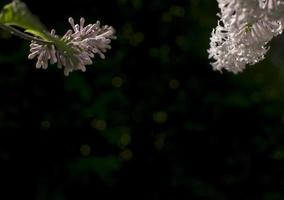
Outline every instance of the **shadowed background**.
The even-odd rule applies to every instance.
[[[20,39],[1,32],[0,47],[0,181],[5,185],[1,190],[2,199],[15,199],[19,194],[22,198],[42,200],[99,199],[115,198],[155,200],[198,199],[226,200],[237,199],[279,200],[284,198],[284,167],[283,163],[284,155],[284,114],[284,65],[283,36],[273,41],[271,50],[266,60],[252,67],[248,67],[245,72],[236,76],[226,72],[222,74],[212,71],[207,52],[210,34],[217,23],[217,2],[206,0],[153,0],[146,2],[141,0],[77,1],[25,1],[34,14],[38,15],[44,24],[50,29],[55,28],[62,36],[70,27],[67,21],[71,15],[77,21],[84,16],[88,23],[100,22],[116,27],[118,39],[112,43],[113,49],[107,53],[106,61],[96,57],[94,65],[88,67],[86,73],[72,72],[68,78],[55,66],[51,66],[46,70],[36,70],[34,60],[28,61],[29,43]],[[1,6],[8,2],[4,1]]]

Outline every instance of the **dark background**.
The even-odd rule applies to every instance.
[[[36,70],[34,61],[27,60],[29,43],[15,37],[7,37],[3,32],[0,41],[0,175],[1,186],[0,199],[72,200],[95,199],[125,199],[164,200],[188,199],[225,200],[238,199],[279,200],[284,199],[284,71],[283,36],[273,41],[271,50],[265,61],[246,69],[244,73],[235,75],[226,72],[222,74],[212,71],[207,52],[211,32],[217,23],[217,2],[212,0],[129,0],[93,1],[89,0],[57,1],[30,1],[25,1],[34,14],[38,15],[47,28],[55,28],[61,36],[69,27],[67,20],[71,15],[78,21],[81,16],[86,18],[87,22],[93,23],[99,20],[116,28],[118,39],[112,43],[113,49],[107,53],[107,60],[101,60],[97,57],[93,66],[89,66],[86,73],[72,72],[68,78],[55,66],[51,66],[46,70]],[[10,1],[1,1],[1,6]]]

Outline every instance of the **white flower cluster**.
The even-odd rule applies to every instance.
[[[71,71],[77,70],[86,71],[86,65],[90,65],[93,63],[92,58],[94,58],[95,54],[99,54],[102,59],[105,58],[104,54],[110,47],[111,39],[115,39],[115,30],[110,26],[101,26],[99,20],[97,23],[84,26],[85,22],[84,18],[80,18],[80,24],[75,24],[73,18],[69,18],[69,22],[74,30],[68,30],[65,35],[61,38],[55,34],[54,30],[51,31],[51,36],[59,39],[63,42],[66,43],[72,52],[72,56],[67,53],[68,49],[64,50],[58,48],[53,44],[43,43],[36,41],[32,41],[30,47],[31,47],[30,52],[29,59],[37,58],[36,67],[46,69],[49,62],[52,64],[57,63],[59,69],[60,68],[64,67],[64,73],[67,77]]]
[[[272,40],[272,38],[282,33],[284,26],[284,0],[217,0],[221,11],[218,15],[220,18],[217,28],[213,30],[210,45],[210,49],[208,50],[209,58],[216,60],[212,64],[214,70],[222,71],[224,69],[236,73],[243,71],[247,65],[252,65],[262,60],[269,49],[267,46],[268,42]]]

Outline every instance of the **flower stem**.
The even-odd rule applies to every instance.
[[[32,36],[21,31],[11,26],[10,26],[3,24],[0,23],[0,28],[1,28],[6,31],[10,32],[12,34],[22,38],[23,39],[30,41],[37,41],[38,43],[45,44],[52,44],[52,42],[46,41],[36,37]]]

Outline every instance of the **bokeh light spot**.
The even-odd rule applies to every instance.
[[[132,151],[130,149],[126,149],[120,153],[120,157],[124,160],[128,161],[132,159],[133,155]]]
[[[130,144],[131,142],[131,135],[129,133],[125,132],[124,134],[123,132],[120,138],[120,142],[121,146],[126,146]]]
[[[44,129],[49,129],[50,127],[51,126],[49,121],[45,120],[41,122],[41,127]]]
[[[113,87],[120,88],[123,84],[123,79],[120,77],[115,77],[112,79],[112,83]]]
[[[170,88],[173,89],[178,89],[180,85],[179,81],[177,80],[170,80],[169,85]]]
[[[154,144],[156,148],[156,149],[160,150],[164,147],[165,143],[165,135],[161,134],[160,136],[159,134],[154,143]]]
[[[81,155],[84,156],[89,156],[91,152],[91,147],[89,145],[85,144],[81,146],[80,151]]]
[[[96,129],[102,131],[106,129],[107,127],[107,122],[104,120],[96,120],[96,119],[92,121],[91,126]]]
[[[185,13],[185,9],[183,7],[179,6],[171,6],[170,11],[170,12],[173,16],[180,17],[184,17]]]
[[[283,160],[284,158],[284,154],[283,150],[276,150],[273,154],[273,158],[276,160]]]
[[[140,32],[136,32],[138,33],[134,33],[130,40],[130,44],[133,46],[136,46],[140,44],[144,41],[144,34]]]
[[[168,118],[168,114],[167,113],[163,111],[161,111],[153,113],[153,120],[157,123],[161,123],[159,124],[164,123],[166,122]]]

